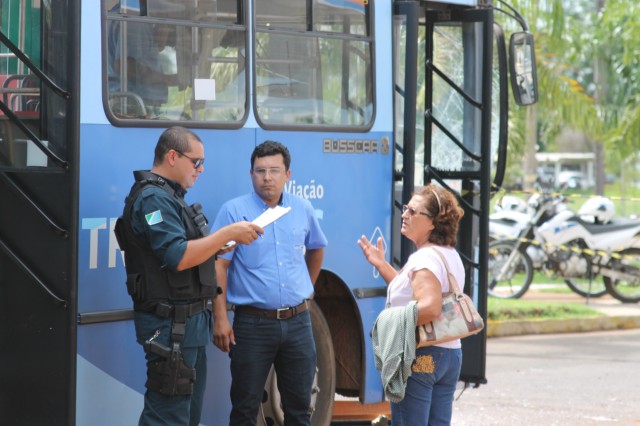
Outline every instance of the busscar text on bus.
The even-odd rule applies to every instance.
[[[135,424],[141,411],[146,371],[143,348],[135,340],[131,299],[126,292],[123,256],[112,231],[132,182],[132,170],[149,169],[155,144],[162,130],[174,124],[193,128],[204,141],[207,157],[206,170],[187,196],[187,202],[200,202],[211,219],[223,202],[250,190],[248,159],[254,146],[269,138],[286,144],[293,155],[292,177],[285,190],[311,200],[329,243],[311,305],[312,321],[319,359],[313,397],[313,425],[329,425],[346,403],[363,413],[385,401],[380,376],[374,365],[370,330],[385,301],[385,283],[362,257],[356,241],[363,234],[372,240],[383,237],[387,259],[399,268],[415,248],[399,234],[401,209],[415,188],[433,180],[454,192],[465,210],[457,248],[466,266],[465,288],[486,320],[488,216],[492,188],[500,187],[505,171],[509,90],[519,106],[535,103],[538,95],[532,34],[520,14],[504,1],[477,0],[421,1],[346,0],[68,0],[62,3],[40,0],[0,0],[0,274],[2,341],[11,343],[3,353],[0,419],[16,425],[96,425]],[[208,374],[202,425],[227,424],[229,412],[229,358],[211,345],[207,350]],[[469,386],[485,383],[486,333],[463,339],[463,365],[460,380]],[[277,381],[272,373],[266,384],[258,424],[283,424]],[[523,29],[511,32],[508,48],[497,16]]]

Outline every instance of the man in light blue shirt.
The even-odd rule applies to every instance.
[[[266,141],[255,148],[251,158],[250,174],[255,192],[229,201],[223,205],[213,225],[214,230],[232,223],[245,220],[252,221],[266,210],[277,206],[290,207],[290,212],[264,228],[265,234],[250,246],[239,246],[229,253],[219,256],[216,262],[216,274],[222,294],[214,300],[214,344],[223,351],[230,352],[232,381],[231,390],[232,411],[230,418],[230,425],[255,425],[266,380],[272,365],[276,372],[286,424],[297,425],[310,425],[310,411],[311,393],[316,365],[316,353],[307,301],[313,294],[313,285],[319,273],[327,240],[320,227],[313,208],[308,200],[282,191],[291,176],[290,165],[291,159],[288,149],[278,142]],[[227,302],[233,305],[235,311],[233,328],[229,322],[226,309]]]

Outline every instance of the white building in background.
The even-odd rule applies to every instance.
[[[536,154],[536,159],[543,175],[551,178],[557,188],[563,185],[569,188],[589,188],[594,186],[595,182],[595,153],[560,153],[540,152]]]

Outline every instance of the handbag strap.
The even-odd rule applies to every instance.
[[[448,263],[446,259],[442,253],[434,247],[431,247],[433,251],[437,253],[442,261],[445,267],[449,281],[449,291],[454,293],[458,295],[462,293],[458,285],[457,281],[455,277],[451,272],[449,268]]]

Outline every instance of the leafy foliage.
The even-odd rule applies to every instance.
[[[510,4],[522,14],[535,37],[539,88],[539,101],[537,105],[537,141],[539,150],[554,151],[553,141],[562,130],[568,128],[585,133],[589,139],[604,142],[608,165],[614,169],[625,159],[636,158],[640,147],[640,46],[637,42],[640,38],[640,3],[635,0],[535,0],[510,0]],[[510,163],[520,165],[526,137],[525,108],[512,108],[510,123]],[[520,30],[514,20],[496,13],[496,17],[508,31]],[[497,7],[504,3],[496,1]]]

